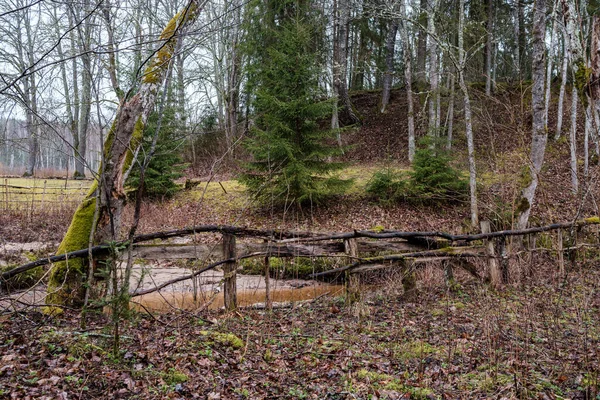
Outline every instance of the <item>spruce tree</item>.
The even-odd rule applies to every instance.
[[[185,165],[180,154],[184,139],[181,130],[181,124],[176,116],[175,107],[169,106],[164,108],[159,132],[155,150],[145,170],[143,196],[155,200],[160,200],[172,197],[180,187],[174,181],[182,176]],[[131,189],[138,189],[140,182],[140,166],[150,154],[153,138],[156,132],[159,118],[158,112],[154,112],[150,116],[144,134],[144,142],[137,162],[132,169],[127,184]],[[138,190],[133,190],[131,194],[136,195]]]
[[[323,72],[323,47],[322,43],[324,26],[322,17],[310,1],[271,0],[267,1],[255,1],[250,8],[246,53],[249,59],[248,68],[248,85],[253,115],[253,122],[246,145],[253,158],[246,166],[246,170],[240,179],[255,196],[264,203],[288,205],[294,203],[299,206],[305,203],[320,202],[330,195],[341,193],[349,183],[331,174],[343,166],[339,163],[329,161],[341,151],[335,144],[335,132],[321,128],[320,124],[329,118],[333,110],[333,102],[325,100],[325,94],[319,85],[319,77]]]

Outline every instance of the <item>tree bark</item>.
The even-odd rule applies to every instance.
[[[573,86],[572,94],[571,119],[571,123],[569,139],[570,147],[570,161],[571,177],[572,191],[577,193],[578,189],[578,173],[576,149],[577,149],[576,135],[577,131],[577,109],[578,99],[577,88]]]
[[[563,34],[563,58],[561,70],[561,85],[559,93],[558,107],[557,114],[557,124],[554,139],[557,141],[562,133],[563,118],[564,108],[564,101],[567,81],[568,59],[566,40]]]
[[[383,78],[383,85],[381,105],[380,113],[384,113],[389,102],[391,90],[393,82],[394,70],[394,57],[396,37],[399,25],[398,19],[394,19],[391,23],[386,40],[386,71]]]
[[[557,25],[556,21],[557,19],[557,15],[556,13],[559,0],[555,0],[553,8],[551,15],[552,23],[552,28],[550,40],[550,44],[548,52],[547,61],[545,102],[544,115],[545,126],[548,130],[548,116],[551,98],[552,75],[554,54],[555,49],[556,45]]]
[[[493,46],[493,29],[494,25],[493,21],[494,15],[493,4],[493,0],[487,0],[487,31],[486,44],[485,73],[486,81],[485,90],[486,96],[491,96],[492,88],[492,76]]]
[[[348,91],[348,84],[347,80],[348,68],[347,60],[348,56],[348,30],[350,14],[350,6],[348,0],[334,0],[334,22],[333,63],[333,81],[334,97],[338,98],[338,103],[340,108],[338,114],[338,121],[344,124],[358,124],[360,121],[353,108]]]
[[[547,141],[547,131],[545,126],[544,109],[545,55],[545,43],[546,5],[545,0],[535,0],[534,10],[532,70],[533,77],[532,98],[532,116],[533,120],[532,129],[532,142],[531,147],[529,175],[521,194],[516,211],[518,224],[519,229],[523,229],[527,226],[530,214],[539,180],[539,174],[541,170],[544,158]]]
[[[427,41],[427,31],[422,27],[425,27],[427,23],[427,17],[428,9],[427,11],[428,0],[420,0],[419,16],[418,18],[419,26],[417,40],[417,55],[415,77],[418,85],[424,84],[425,80]]]
[[[464,106],[464,115],[468,149],[469,167],[470,204],[471,214],[471,224],[474,228],[478,226],[478,210],[476,184],[476,173],[475,154],[472,126],[472,120],[470,100],[467,86],[464,75],[466,63],[466,56],[464,46],[464,0],[460,0],[459,5],[458,49],[459,54],[459,58],[458,62],[459,66],[459,85],[463,94]]]
[[[410,44],[406,19],[406,0],[401,0],[401,14],[400,29],[402,37],[403,55],[405,78],[408,108],[408,155],[409,163],[413,161],[416,148],[415,141],[414,104],[412,86],[412,50]]]
[[[70,226],[56,253],[61,254],[87,247],[90,235],[94,234],[96,243],[118,240],[121,222],[121,216],[126,199],[123,185],[126,173],[133,161],[136,150],[140,145],[144,128],[166,75],[176,47],[176,42],[181,39],[180,33],[195,21],[200,11],[200,1],[191,0],[184,9],[172,18],[163,31],[160,37],[161,46],[150,60],[140,81],[139,90],[131,99],[121,105],[104,144],[103,152],[104,156],[100,179],[95,182],[75,213]],[[49,280],[46,302],[50,305],[64,305],[81,306],[84,296],[83,277],[92,271],[86,271],[87,264],[78,259],[54,265]],[[97,201],[99,210],[95,213]]]
[[[429,119],[428,134],[434,137],[439,136],[439,129],[438,106],[440,102],[439,79],[438,47],[435,36],[436,32],[435,19],[434,19],[437,8],[438,0],[430,0],[429,4],[428,21],[428,30],[429,70],[430,89],[429,104]]]

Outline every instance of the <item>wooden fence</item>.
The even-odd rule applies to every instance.
[[[31,180],[32,185],[12,184],[8,178],[0,178],[0,210],[11,211],[25,212],[30,216],[41,211],[53,211],[76,208],[89,189],[89,181],[65,181],[51,179],[41,180]]]
[[[236,276],[240,259],[259,258],[263,260],[267,291],[267,308],[271,303],[268,288],[270,257],[335,257],[347,260],[345,266],[313,274],[312,277],[335,275],[346,277],[347,299],[353,301],[359,298],[357,273],[386,268],[397,268],[402,271],[401,279],[406,292],[415,288],[415,269],[427,262],[439,262],[444,269],[449,280],[453,277],[453,269],[460,267],[478,279],[485,280],[495,287],[510,282],[509,259],[539,252],[550,252],[557,262],[556,274],[564,275],[566,269],[564,255],[568,252],[571,257],[581,250],[598,249],[600,220],[595,217],[574,222],[560,223],[520,230],[506,230],[492,232],[488,222],[481,223],[481,233],[469,235],[455,235],[442,232],[360,231],[325,234],[321,233],[262,230],[228,226],[206,225],[177,230],[140,235],[136,236],[129,247],[133,257],[139,259],[172,259],[217,260],[187,275],[178,277],[153,288],[132,292],[133,297],[156,292],[175,283],[190,279],[206,271],[222,266],[223,270],[224,303],[227,309],[235,309],[237,305]],[[0,281],[35,267],[67,259],[86,256],[103,257],[109,250],[107,246],[96,246],[91,249],[84,249],[64,255],[54,256],[27,264],[0,275]],[[182,245],[156,244],[156,240],[208,233],[221,235],[221,243],[216,245],[186,244]],[[142,244],[151,241],[155,244]]]

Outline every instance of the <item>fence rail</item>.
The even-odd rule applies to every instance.
[[[8,211],[25,212],[30,216],[40,212],[55,211],[75,208],[85,196],[89,188],[89,181],[80,181],[78,185],[71,181],[64,181],[47,179],[45,180],[32,180],[33,185],[25,185],[11,184],[9,178],[0,178],[0,210]]]
[[[269,257],[337,257],[347,260],[347,265],[311,275],[315,277],[334,274],[345,274],[348,300],[359,298],[357,273],[386,268],[399,268],[402,272],[402,284],[407,292],[415,288],[414,272],[418,265],[427,262],[441,262],[447,279],[453,278],[453,268],[462,268],[477,279],[484,279],[495,286],[510,282],[509,259],[525,254],[530,256],[541,250],[556,253],[557,273],[562,276],[565,272],[565,255],[600,248],[599,219],[595,217],[582,220],[517,230],[491,231],[489,222],[481,222],[481,233],[470,235],[454,235],[442,232],[358,231],[325,234],[321,233],[262,230],[231,226],[205,225],[176,230],[139,235],[134,238],[131,246],[133,258],[150,259],[170,259],[221,260],[210,263],[190,274],[173,279],[154,288],[131,293],[133,297],[151,293],[178,282],[193,278],[204,272],[220,266],[224,268],[224,302],[227,309],[236,309],[236,278],[237,264],[240,260],[250,258],[263,258],[267,288],[267,307],[270,302],[268,286]],[[92,256],[101,258],[106,256],[111,248],[101,245],[61,255],[57,255],[32,262],[1,274],[0,281],[9,279],[17,274],[39,266],[74,258]],[[221,234],[221,244],[205,245],[141,244],[150,241],[208,233]],[[537,245],[537,239],[546,234],[544,247]],[[483,260],[475,266],[470,260]],[[241,237],[246,241],[236,241]],[[248,240],[260,240],[253,243]]]

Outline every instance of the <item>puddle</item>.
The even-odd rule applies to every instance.
[[[145,309],[139,306],[141,303],[148,311],[164,312],[175,309],[195,310],[207,307],[209,309],[219,309],[224,306],[223,301],[223,293],[206,292],[198,293],[197,301],[194,301],[193,293],[184,293],[170,292],[168,293],[153,293],[135,298],[131,301],[136,309],[141,311]],[[278,288],[271,291],[271,298],[274,303],[295,302],[314,299],[323,295],[336,295],[340,293],[345,289],[340,285],[317,284],[300,288]],[[237,301],[239,307],[244,307],[266,302],[265,289],[258,289],[256,290],[242,290],[237,292]]]

